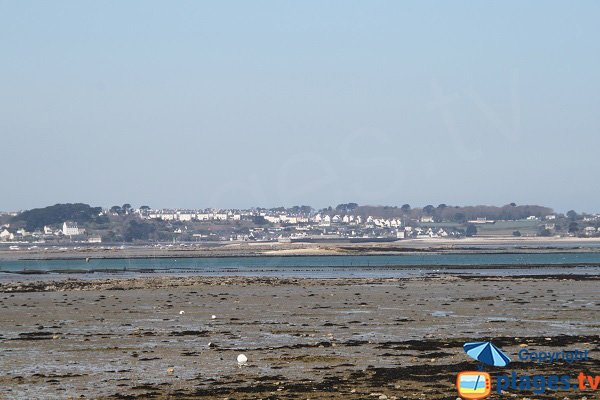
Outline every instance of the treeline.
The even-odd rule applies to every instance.
[[[267,208],[257,207],[255,211],[262,212],[280,213],[297,214],[309,214],[313,212],[313,207],[305,205],[300,206],[296,205],[288,208],[282,206],[280,207]]]
[[[489,220],[517,220],[526,218],[530,216],[541,218],[547,215],[553,214],[553,209],[547,207],[535,205],[517,205],[513,203],[502,206],[487,206],[483,205],[473,206],[449,206],[445,204],[441,204],[437,206],[430,205],[420,208],[412,208],[408,203],[400,207],[392,206],[360,206],[355,203],[339,204],[335,209],[331,208],[321,210],[325,213],[330,215],[339,214],[348,214],[359,215],[363,217],[371,216],[381,218],[405,218],[418,219],[424,216],[431,216],[436,221],[452,221],[461,223],[478,218],[485,218]]]
[[[40,229],[47,225],[52,225],[61,224],[66,221],[72,221],[82,224],[90,222],[95,222],[101,219],[100,215],[102,211],[102,207],[92,207],[86,204],[80,203],[71,204],[71,203],[59,204],[42,208],[37,208],[26,211],[15,216],[11,220],[11,224],[22,226],[29,231]]]

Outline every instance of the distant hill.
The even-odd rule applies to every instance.
[[[32,209],[19,214],[11,219],[11,223],[24,226],[28,231],[32,231],[43,228],[46,225],[50,225],[61,224],[65,221],[73,221],[81,224],[93,221],[97,219],[102,210],[102,207],[92,207],[86,204],[80,203],[71,204],[71,203],[59,204],[42,208]]]

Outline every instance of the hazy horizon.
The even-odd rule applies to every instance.
[[[0,210],[11,211],[79,201],[104,208],[125,203],[155,207],[203,208],[208,207],[237,208],[309,205],[318,208],[350,202],[378,205],[473,205],[536,204],[551,207],[557,211],[600,212],[596,173],[600,168],[600,112],[600,31],[598,2],[391,2],[179,2],[0,2],[0,125],[2,153]]]

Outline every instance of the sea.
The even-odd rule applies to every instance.
[[[186,258],[144,258],[37,260],[0,260],[0,281],[32,279],[45,280],[59,277],[92,278],[135,276],[154,274],[192,276],[294,277],[313,278],[395,278],[450,274],[466,274],[502,276],[545,275],[600,275],[600,252],[567,252],[533,253],[432,253],[397,255],[282,256],[208,257]]]

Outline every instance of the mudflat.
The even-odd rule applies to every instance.
[[[298,399],[340,398],[351,399],[456,399],[455,381],[457,372],[477,369],[477,362],[469,358],[461,348],[465,341],[492,340],[513,358],[510,369],[522,374],[569,375],[575,379],[580,371],[600,373],[600,280],[592,276],[484,277],[442,275],[423,278],[393,279],[292,279],[225,277],[145,277],[129,279],[70,280],[0,284],[0,398],[11,399],[93,398],[98,399],[165,399],[169,398]],[[589,360],[572,362],[538,363],[519,360],[516,354],[522,349],[551,352],[573,349],[589,350]],[[598,399],[600,391],[547,391],[542,394],[508,389],[504,395],[494,394],[489,398]],[[240,367],[235,359],[243,352],[249,361]],[[502,368],[486,368],[493,375],[505,372]]]
[[[154,245],[140,245],[130,244],[126,246],[114,245],[64,244],[64,247],[56,245],[47,247],[41,246],[20,246],[19,250],[11,250],[6,246],[0,246],[0,261],[21,260],[42,260],[93,259],[178,258],[211,257],[267,256],[363,255],[378,255],[436,253],[485,253],[578,252],[600,252],[600,238],[594,237],[586,238],[492,237],[476,237],[459,239],[409,239],[386,243],[347,243],[343,242],[319,243],[237,242],[194,243],[175,245],[168,244]]]

